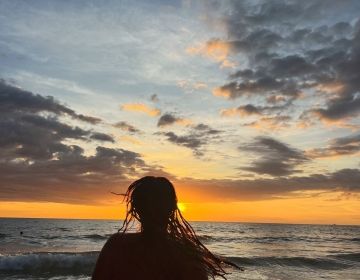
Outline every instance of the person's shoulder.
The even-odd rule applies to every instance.
[[[137,239],[138,234],[116,233],[111,235],[103,247],[98,258],[93,275],[93,279],[119,279],[113,276],[116,270],[120,263],[126,263],[129,257],[132,253],[132,244],[136,244],[131,240]]]
[[[138,241],[140,237],[140,233],[126,233],[118,232],[110,236],[107,242],[107,243],[111,244],[130,243]]]
[[[103,255],[109,255],[113,256],[114,255],[118,255],[122,250],[132,246],[136,245],[139,235],[138,233],[123,233],[119,232],[121,233],[116,233],[110,236],[103,247],[102,251]]]

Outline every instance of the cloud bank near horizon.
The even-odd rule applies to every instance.
[[[202,180],[186,178],[179,178],[145,162],[139,153],[119,148],[114,148],[98,145],[98,143],[115,142],[112,136],[93,130],[85,130],[78,126],[63,122],[62,115],[67,114],[74,119],[94,125],[93,119],[99,118],[79,114],[53,98],[32,93],[0,81],[0,95],[1,113],[0,130],[2,137],[0,144],[0,153],[1,157],[0,174],[2,178],[0,185],[0,201],[46,201],[78,203],[99,203],[113,190],[124,189],[133,179],[140,175],[155,174],[169,177],[182,188],[202,193],[208,199],[236,201],[241,200],[257,200],[270,199],[292,194],[301,191],[338,191],[359,193],[360,169],[343,169],[329,173],[287,177],[296,172],[295,167],[309,160],[303,152],[269,137],[256,137],[252,143],[243,144],[240,149],[262,156],[254,160],[251,165],[242,169],[261,174],[268,174],[275,177],[264,179],[259,178],[249,179],[216,179]],[[177,136],[171,132],[165,133],[169,140],[179,145],[183,145],[199,153],[199,149],[207,135],[221,134],[203,123],[192,127],[193,136]],[[336,143],[348,144],[357,141],[356,137],[338,139]],[[90,155],[85,151],[89,142],[95,142],[95,152]],[[129,129],[129,125],[125,123],[118,123],[118,127]],[[70,140],[77,140],[77,144],[70,144]],[[194,199],[187,197],[189,203]]]

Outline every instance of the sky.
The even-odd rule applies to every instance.
[[[0,217],[123,218],[125,210],[122,199],[111,192],[123,193],[131,182],[145,175],[164,176],[174,182],[183,214],[190,220],[297,223],[360,224],[360,2],[346,0],[278,1],[34,1],[2,0],[0,7]]]

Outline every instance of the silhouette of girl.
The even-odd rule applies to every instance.
[[[226,273],[222,266],[226,263],[235,267],[239,267],[214,255],[200,242],[191,226],[183,217],[177,206],[177,199],[174,187],[170,181],[163,177],[146,176],[132,183],[125,194],[125,200],[127,204],[127,213],[122,228],[107,241],[100,254],[92,278],[94,280],[104,279],[161,280],[203,280],[219,276],[226,280]],[[129,226],[137,220],[142,225],[139,233],[128,233]]]

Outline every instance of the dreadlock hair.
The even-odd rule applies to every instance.
[[[216,275],[226,279],[226,273],[222,266],[227,264],[240,269],[237,265],[213,254],[202,244],[196,235],[194,230],[182,215],[177,205],[177,199],[175,190],[173,185],[167,178],[163,177],[146,176],[132,183],[128,188],[124,195],[124,199],[127,208],[126,215],[122,227],[118,230],[124,234],[132,224],[137,220],[141,225],[141,232],[146,233],[165,234],[168,239],[174,241],[191,254],[201,265],[208,275],[214,280]]]

